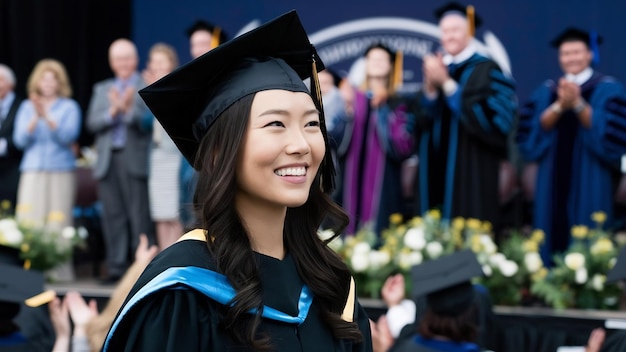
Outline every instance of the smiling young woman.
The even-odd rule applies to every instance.
[[[294,11],[269,23],[220,46],[139,92],[186,158],[193,164],[199,176],[193,203],[203,228],[190,232],[156,258],[135,285],[112,327],[104,347],[104,351],[168,350],[221,351],[234,350],[317,351],[372,351],[368,318],[354,296],[354,284],[346,264],[316,235],[322,220],[329,218],[336,224],[335,233],[340,234],[347,223],[347,215],[329,198],[334,174],[316,74],[323,67]],[[312,95],[302,81],[312,77]]]

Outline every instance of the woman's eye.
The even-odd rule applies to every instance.
[[[277,127],[284,127],[284,124],[280,121],[273,121],[263,126],[266,127],[270,127],[268,126]]]
[[[307,128],[309,126],[318,127],[320,126],[320,122],[316,120],[317,121],[311,121],[306,124]]]

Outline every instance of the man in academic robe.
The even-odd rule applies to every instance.
[[[599,41],[587,32],[576,28],[568,28],[550,43],[559,51],[559,62],[564,75],[556,80],[547,80],[533,93],[529,101],[520,112],[520,121],[517,139],[521,155],[528,161],[539,164],[536,179],[533,226],[546,232],[546,240],[541,250],[544,262],[550,262],[551,254],[564,251],[569,244],[570,232],[573,225],[595,226],[591,218],[592,212],[603,211],[607,216],[607,224],[613,219],[613,199],[620,176],[619,168],[622,155],[626,153],[626,97],[623,86],[613,78],[595,71],[591,66],[594,55],[592,48]]]
[[[516,99],[512,79],[506,76],[494,61],[478,53],[473,41],[473,27],[480,25],[480,18],[457,3],[450,3],[438,9],[436,14],[441,32],[441,44],[445,54],[429,55],[423,59],[424,85],[417,97],[424,112],[418,116],[416,125],[419,162],[416,204],[415,210],[420,214],[434,208],[440,208],[443,218],[449,219],[458,216],[496,222],[499,217],[499,196],[498,192],[500,163],[507,158],[507,139],[514,125],[516,113]]]

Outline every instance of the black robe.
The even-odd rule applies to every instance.
[[[220,303],[193,289],[179,285],[173,288],[162,289],[140,301],[130,309],[118,325],[108,344],[108,351],[251,351],[251,349],[234,343],[221,323]],[[363,342],[355,345],[350,341],[336,340],[321,319],[319,305],[314,298],[303,324],[287,323],[265,318],[261,323],[260,330],[269,334],[275,351],[372,351],[368,317],[360,305],[356,301],[354,318],[363,334]],[[303,285],[290,254],[281,260],[255,253],[258,261],[263,289],[262,297],[265,306],[270,307],[293,316],[298,316],[298,305]],[[126,305],[131,297],[154,278],[168,268],[181,267],[197,267],[214,271],[215,267],[205,243],[197,240],[185,240],[175,244],[157,256],[138,280],[127,299]]]
[[[419,96],[422,113],[418,115],[416,129],[419,164],[416,202],[416,209],[419,215],[433,208],[440,209],[444,218],[448,219],[458,216],[478,219],[494,223],[498,218],[499,204],[498,188],[500,163],[508,157],[507,139],[514,126],[517,106],[513,83],[509,77],[505,77],[495,62],[475,53],[470,58],[454,67],[449,66],[450,75],[458,84],[458,91],[448,98],[441,91],[437,100],[431,101],[421,94]]]

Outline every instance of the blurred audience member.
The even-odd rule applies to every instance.
[[[10,202],[7,209],[2,209],[9,214],[13,214],[16,203],[19,178],[20,173],[19,168],[22,157],[22,152],[14,143],[13,136],[15,121],[18,109],[23,99],[14,92],[16,81],[13,71],[6,65],[0,63],[0,203],[5,200]]]
[[[211,50],[227,40],[227,36],[221,27],[202,20],[197,20],[194,24],[187,29],[186,33],[189,39],[191,58],[195,59]],[[196,174],[193,168],[185,158],[182,157],[180,171],[180,216],[184,229],[190,230],[198,226],[194,213],[193,200],[193,196],[195,192]]]
[[[150,216],[148,189],[148,153],[152,135],[141,127],[142,120],[148,110],[136,91],[146,85],[137,71],[138,57],[135,45],[127,39],[118,39],[109,46],[109,63],[115,77],[99,82],[94,86],[87,117],[87,127],[95,136],[97,159],[93,172],[95,177],[99,180],[98,192],[102,205],[103,234],[105,239],[107,276],[103,281],[108,284],[118,281],[129,265],[132,254],[137,247],[140,233],[145,233],[152,239],[153,227]]]
[[[100,351],[112,323],[133,285],[146,267],[158,252],[158,247],[154,245],[150,246],[147,236],[142,233],[135,255],[135,260],[126,272],[113,292],[105,308],[98,314],[96,303],[92,299],[88,304],[78,292],[72,291],[68,292],[63,300],[58,298],[49,304],[50,315],[57,337],[53,352],[70,351],[70,344],[72,352],[83,351]],[[72,332],[71,325],[74,327]]]
[[[182,156],[174,143],[151,112],[147,112],[144,118],[152,130],[152,147],[150,157],[149,190],[151,216],[156,225],[157,242],[161,251],[175,242],[184,233],[180,219],[179,203],[174,200],[180,199],[180,182],[179,178]],[[163,43],[157,43],[150,49],[147,69],[144,73],[144,81],[149,85],[166,75],[178,66],[178,56],[172,47]]]
[[[516,115],[516,98],[512,80],[506,76],[494,61],[477,53],[477,46],[473,43],[474,29],[482,23],[478,16],[468,15],[465,7],[457,3],[449,3],[437,9],[435,13],[442,34],[441,45],[446,54],[428,55],[423,58],[424,84],[417,98],[425,113],[418,115],[417,126],[419,164],[415,212],[420,215],[433,208],[441,209],[442,217],[449,219],[459,216],[479,219],[490,222],[498,227],[500,218],[499,178],[500,165],[508,156],[508,137],[513,129]]]
[[[572,225],[595,226],[591,216],[592,212],[601,211],[607,214],[607,222],[612,223],[614,199],[620,178],[620,160],[626,152],[626,131],[622,128],[626,123],[626,94],[622,85],[613,78],[593,70],[591,61],[598,55],[592,49],[600,41],[587,32],[576,28],[567,28],[550,43],[558,50],[558,60],[564,75],[556,81],[548,80],[536,90],[522,110],[517,138],[522,156],[528,161],[538,164],[534,197],[533,226],[544,231],[547,236],[541,251],[544,262],[551,263],[553,253],[565,251],[569,245],[570,233]]]
[[[340,161],[343,165],[343,194],[340,202],[350,216],[350,223],[346,233],[355,233],[360,227],[369,226],[378,233],[389,225],[389,216],[393,213],[404,213],[400,169],[402,161],[409,156],[413,147],[413,132],[409,126],[414,117],[407,100],[396,93],[396,89],[401,82],[397,77],[401,68],[399,61],[399,54],[382,44],[376,42],[365,51],[365,80],[361,89],[354,89],[353,115],[334,122],[334,129],[328,133],[340,146],[345,145],[345,156],[339,153]]]
[[[75,166],[76,158],[72,148],[79,135],[81,127],[81,111],[77,102],[71,98],[72,91],[66,70],[62,63],[53,59],[45,59],[38,62],[29,78],[27,90],[29,97],[18,110],[13,137],[16,146],[25,151],[20,167],[21,172],[18,190],[16,213],[17,220],[45,226],[46,231],[59,233],[65,226],[71,226],[73,222],[72,211],[75,202],[76,188]],[[68,281],[73,280],[74,275],[71,263],[67,263],[52,270],[49,274],[53,280]],[[58,241],[66,241],[60,235]]]

